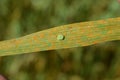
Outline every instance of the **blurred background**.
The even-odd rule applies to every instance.
[[[106,42],[94,45],[83,47],[79,47],[75,48],[65,49],[46,51],[39,52],[26,54],[10,56],[0,57],[0,74],[5,76],[9,80],[120,80],[120,41],[112,41],[110,42]],[[0,41],[19,37],[32,33],[50,28],[61,25],[79,22],[95,20],[111,18],[118,17],[120,17],[120,0],[0,0]]]

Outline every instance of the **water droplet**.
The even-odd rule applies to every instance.
[[[61,34],[60,33],[57,37],[57,40],[64,40],[65,36]]]

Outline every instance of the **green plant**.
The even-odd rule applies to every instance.
[[[120,40],[120,18],[113,18],[109,19],[96,21],[93,21],[78,23],[66,25],[61,26],[45,30],[28,35],[23,37],[10,40],[0,42],[0,56],[12,55],[17,54],[33,52],[40,51],[51,50],[58,49],[69,48],[82,46],[86,46],[95,44],[108,41],[116,40]],[[57,38],[59,34],[62,34],[64,38],[63,40],[58,40]]]

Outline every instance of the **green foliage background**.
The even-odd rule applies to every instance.
[[[25,54],[12,56],[0,57],[0,73],[6,76],[10,80],[120,80],[120,57],[119,59],[120,53],[120,41],[110,41],[112,42],[107,42],[95,45],[84,47],[82,47],[67,49],[48,51]],[[120,17],[120,3],[116,0],[0,0],[0,38],[1,42],[3,40],[15,38],[19,37],[35,32],[53,27],[66,24],[80,22],[86,21],[103,19],[116,17]]]

